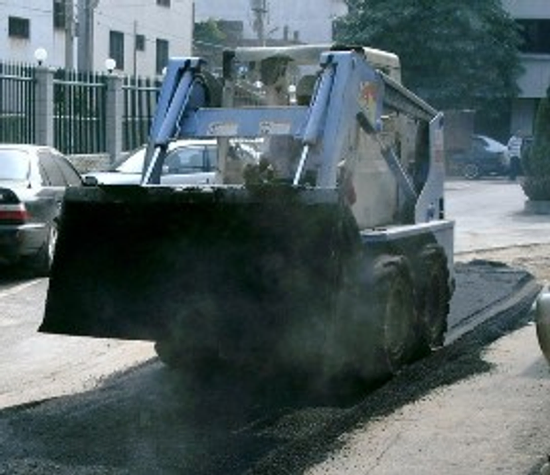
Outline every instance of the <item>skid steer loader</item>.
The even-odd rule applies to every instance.
[[[348,375],[366,380],[395,372],[408,361],[443,345],[453,280],[453,222],[444,218],[443,116],[401,84],[398,57],[372,48],[300,46],[282,48],[244,48],[224,52],[223,78],[212,76],[200,58],[173,58],[169,62],[152,125],[141,185],[100,185],[69,189],[66,195],[41,331],[71,335],[154,340],[159,357],[170,365],[198,372],[220,362],[257,374],[296,369],[321,377]],[[159,184],[168,143],[179,138],[217,138],[218,159],[215,183],[197,186],[163,186]],[[244,163],[236,152],[244,139],[256,146],[261,157],[256,163]]]

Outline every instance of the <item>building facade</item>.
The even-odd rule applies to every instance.
[[[221,19],[233,22],[239,22],[242,26],[242,39],[248,43],[256,39],[259,43],[282,42],[309,43],[327,43],[332,41],[333,37],[332,23],[335,18],[346,14],[347,8],[344,0],[230,0],[195,0],[195,18],[197,22],[203,22],[210,19],[217,20]]]
[[[4,0],[1,7],[2,13],[0,33],[4,38],[0,42],[0,61],[31,63],[35,61],[35,51],[42,47],[47,53],[46,65],[99,71],[105,69],[105,61],[109,58],[116,60],[116,69],[128,74],[151,76],[161,73],[169,56],[190,55],[192,50],[193,18],[193,0],[142,0],[138,1],[120,0]]]
[[[540,99],[546,95],[546,91],[550,84],[550,0],[502,0],[503,7],[522,27],[524,43],[521,49],[521,57],[524,73],[519,79],[518,84],[520,91],[519,97],[513,102],[510,129],[510,133],[519,130],[528,135],[532,134],[536,110]]]

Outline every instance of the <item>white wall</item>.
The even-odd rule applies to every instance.
[[[332,21],[335,17],[344,15],[347,9],[343,0],[267,0],[269,13],[266,18],[265,30],[267,38],[282,39],[285,25],[289,26],[289,35],[292,40],[294,30],[298,31],[300,41],[307,43],[323,43],[332,41]],[[250,7],[250,0],[195,0],[196,21],[204,21],[210,18],[242,21],[244,28],[244,38],[249,39],[258,38],[252,27],[254,17]]]
[[[192,50],[193,10],[193,0],[171,0],[171,7],[158,6],[154,0],[139,2],[135,0],[101,0],[94,13],[94,61],[95,69],[102,69],[106,60],[109,56],[109,32],[112,30],[124,32],[124,73],[133,74],[134,68],[138,75],[155,76],[156,56],[156,38],[169,41],[169,56],[183,56],[190,55]],[[134,32],[146,36],[145,51],[138,51],[134,57]]]
[[[0,17],[0,59],[4,61],[34,63],[34,51],[41,46],[48,51],[48,63],[58,66],[64,65],[64,35],[53,31],[52,0],[4,0],[1,7],[2,13]],[[9,38],[8,33],[8,16],[25,18],[30,20],[30,39]]]
[[[169,56],[191,55],[192,49],[193,11],[193,0],[171,0],[171,7],[158,6],[155,0],[100,0],[94,12],[94,46],[93,61],[95,70],[104,70],[105,61],[109,55],[109,30],[124,32],[125,56],[124,72],[130,74],[134,73],[134,30],[146,37],[145,52],[136,52],[136,72],[140,75],[155,76],[156,56],[155,40],[159,38],[169,41]],[[34,63],[34,51],[39,47],[45,48],[48,53],[46,64],[63,68],[65,64],[65,31],[53,29],[53,0],[3,0],[0,6],[2,14],[0,18],[0,61]],[[30,21],[30,39],[9,38],[8,33],[8,16],[27,17]],[[74,39],[74,66],[78,64],[76,55],[78,47],[78,38]],[[78,0],[74,0],[76,18]]]
[[[531,19],[550,18],[550,2],[547,0],[501,0],[503,8],[510,13],[513,18]]]

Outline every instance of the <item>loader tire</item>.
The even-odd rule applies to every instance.
[[[416,270],[418,281],[417,293],[418,299],[419,329],[419,342],[416,356],[421,357],[444,345],[444,340],[447,329],[447,320],[451,295],[451,291],[449,283],[449,273],[446,255],[442,247],[436,244],[429,244],[423,248],[417,260]]]
[[[174,348],[174,343],[169,340],[162,340],[155,342],[154,348],[157,355],[161,362],[167,366],[174,369],[178,368],[183,365],[184,360],[183,355]]]
[[[541,350],[548,363],[550,363],[550,294],[548,291],[544,290],[537,298],[535,306],[535,318],[537,339]]]
[[[407,362],[411,359],[414,343],[416,316],[414,287],[411,276],[410,267],[407,259],[402,256],[382,256],[377,261],[374,268],[375,284],[375,297],[381,324],[381,347],[384,363],[391,374],[395,374]]]

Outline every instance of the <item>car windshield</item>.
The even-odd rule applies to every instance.
[[[27,153],[21,150],[9,149],[0,150],[0,180],[13,181],[23,181],[28,179],[29,175],[29,168],[30,159]]]
[[[145,154],[145,148],[141,148],[136,151],[128,156],[122,163],[115,168],[116,171],[121,173],[138,174],[142,172],[143,165]]]
[[[166,158],[166,172],[177,174],[186,174],[199,172],[215,166],[217,159],[217,149],[215,145],[210,145],[206,148],[202,145],[195,145],[190,144],[182,146],[176,147],[169,151]],[[124,159],[114,166],[115,172],[130,174],[141,174],[146,151],[146,147],[142,147],[131,153]],[[206,158],[205,151],[206,151],[209,163],[205,163]]]
[[[506,147],[501,143],[489,137],[483,136],[478,136],[479,139],[483,142],[484,142],[485,146],[488,150],[495,151],[500,151],[505,149]]]

